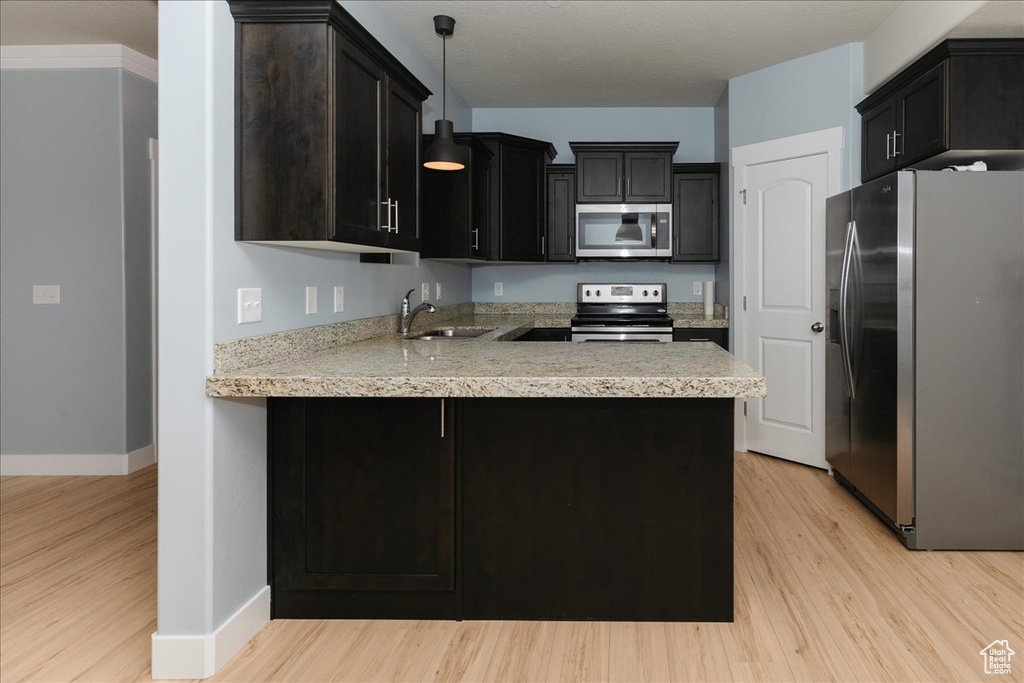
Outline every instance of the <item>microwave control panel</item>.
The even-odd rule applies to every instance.
[[[667,303],[667,288],[665,283],[578,283],[578,303]]]

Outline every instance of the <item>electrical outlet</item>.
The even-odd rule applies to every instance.
[[[32,285],[32,304],[60,304],[60,285]]]
[[[494,282],[494,296],[503,296],[503,282]]]
[[[693,284],[693,293],[695,296],[699,296],[703,294],[703,283],[700,281],[695,281]]]
[[[261,304],[262,294],[261,288],[239,288],[237,291],[238,306],[237,319],[239,324],[258,322],[262,321],[262,308]]]
[[[344,286],[334,286],[334,313],[340,313],[344,311]]]
[[[442,286],[440,282],[435,283],[435,300],[440,300],[442,295]]]
[[[425,282],[421,284],[421,301],[426,302],[430,300],[430,290],[429,283]]]
[[[317,286],[306,286],[306,315],[317,313]]]

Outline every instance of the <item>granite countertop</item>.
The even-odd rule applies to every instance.
[[[505,315],[467,314],[439,323],[435,328],[464,327],[493,330],[477,338],[430,341],[404,339],[392,333],[272,363],[218,372],[206,378],[207,395],[216,397],[293,396],[402,397],[690,397],[719,398],[766,396],[765,378],[712,342],[641,344],[625,342],[590,343],[510,341],[534,327],[568,327],[568,320],[561,315]]]

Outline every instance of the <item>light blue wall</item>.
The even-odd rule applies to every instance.
[[[706,162],[714,159],[714,123],[713,108],[666,108],[478,108],[473,110],[472,119],[473,130],[480,132],[504,132],[547,141],[555,145],[558,154],[555,163],[573,163],[574,158],[568,143],[572,141],[680,141],[675,157],[676,162]]]
[[[860,118],[853,106],[863,98],[863,44],[850,43],[729,79],[729,144],[734,147],[840,126],[844,128],[843,172],[842,185],[844,190],[859,183],[860,145]]]
[[[150,226],[146,138],[156,133],[156,85],[115,68],[78,70],[5,70],[0,73],[0,266],[3,320],[0,326],[0,451],[4,454],[123,454],[152,443],[149,271]],[[30,288],[35,284],[60,284],[60,305],[32,305]]]
[[[666,282],[669,302],[688,302],[703,301],[702,296],[693,295],[693,282],[714,279],[714,265],[676,265],[652,262],[619,263],[611,262],[586,262],[578,264],[495,265],[473,266],[473,300],[479,302],[574,302],[576,298],[576,286],[578,282]],[[494,282],[503,282],[503,296],[495,297]]]

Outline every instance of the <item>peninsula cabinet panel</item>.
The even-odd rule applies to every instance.
[[[659,620],[726,621],[733,620],[732,399],[580,399],[464,399],[460,401],[461,523],[463,619]]]
[[[718,193],[720,175],[716,173],[676,173],[673,178],[674,187],[673,216],[673,262],[717,262],[719,258],[719,238],[720,234]]]
[[[414,251],[419,249],[419,170],[422,103],[431,92],[334,0],[306,0],[302,2],[228,0],[236,28],[236,240],[285,243],[294,246],[347,251]]]
[[[271,553],[272,616],[314,618],[453,618],[455,614],[455,467],[452,411],[444,412],[444,399],[269,398],[270,512],[269,534]]]

